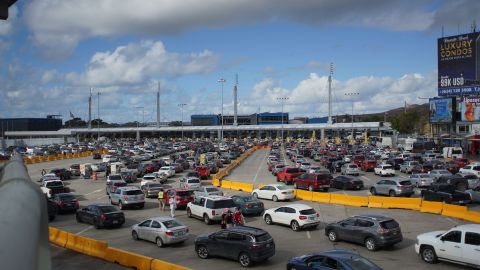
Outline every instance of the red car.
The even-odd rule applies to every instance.
[[[358,155],[354,157],[353,162],[355,164],[359,167],[361,167],[362,164],[365,159],[365,157],[363,156]]]
[[[413,167],[411,171],[413,173],[411,174],[420,173],[427,173],[433,170],[433,167],[430,165],[417,165]]]
[[[365,160],[361,163],[361,167],[360,165],[362,171],[374,171],[374,169],[377,165],[377,162],[374,160]]]
[[[210,176],[210,169],[206,166],[196,166],[195,169],[199,175],[200,177],[200,179],[208,179]]]
[[[301,175],[302,173],[299,168],[295,167],[286,167],[282,170],[284,171],[279,171],[277,174],[277,182],[285,182],[285,184],[292,184],[294,178]]]
[[[308,173],[306,173],[294,178],[294,188],[297,189],[308,189],[309,191],[322,190],[326,192],[327,192],[330,186],[330,183],[333,178],[332,175],[328,174]]]
[[[459,168],[463,168],[465,166],[469,164],[469,163],[468,159],[464,158],[460,158],[458,159],[454,159],[451,161],[459,167]]]
[[[194,192],[195,191],[186,189],[178,188],[174,188],[167,190],[164,194],[164,199],[165,205],[169,206],[169,201],[170,197],[175,196],[177,205],[177,208],[185,208],[190,201],[191,203],[194,199]]]

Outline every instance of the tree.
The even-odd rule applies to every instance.
[[[409,134],[414,133],[416,128],[420,125],[420,115],[415,111],[410,111],[406,113],[395,117],[391,118],[392,127],[398,131],[403,134]]]
[[[87,125],[86,121],[85,121],[78,117],[72,119],[64,122],[64,127],[69,128],[86,127]]]

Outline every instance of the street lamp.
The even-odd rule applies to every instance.
[[[217,82],[221,83],[221,99],[222,103],[221,110],[221,141],[223,144],[223,137],[224,139],[223,132],[224,120],[223,105],[224,101],[223,88],[224,84],[226,81],[222,76]]]
[[[178,105],[181,109],[181,132],[182,142],[184,141],[184,137],[183,124],[183,118],[184,106],[188,105],[184,103],[179,104]]]
[[[284,102],[290,98],[288,97],[280,97],[276,99],[281,101],[282,110],[281,108],[281,136],[282,144],[283,146],[284,138],[284,125],[283,127],[284,121]]]
[[[102,93],[98,92],[97,93],[97,114],[98,118],[97,123],[97,138],[98,142],[100,138],[100,108],[99,110],[100,106],[100,94]]]
[[[359,95],[359,93],[357,92],[349,92],[344,94],[346,95],[344,96],[349,96],[351,97],[352,107],[351,124],[351,128],[352,128],[351,132],[352,140],[354,140],[354,124],[353,126],[354,118],[354,97]]]

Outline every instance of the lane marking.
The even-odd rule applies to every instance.
[[[306,231],[307,237],[309,239],[311,239],[311,236],[310,231]]]
[[[100,189],[96,190],[86,194],[83,194],[86,196],[96,193],[100,192],[104,189]]]
[[[93,228],[94,226],[91,225],[86,228],[75,234],[80,235],[85,232]]]
[[[102,196],[95,199],[98,200],[108,197],[108,195],[104,195]]]
[[[269,153],[270,152],[266,151],[265,155],[257,170],[256,174],[253,180],[253,183],[256,183],[257,179],[258,176],[261,169],[264,168],[263,165],[263,164],[267,157]]]
[[[447,218],[449,217],[445,218],[451,222],[456,226],[460,224],[459,222],[451,218]]]

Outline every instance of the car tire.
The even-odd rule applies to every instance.
[[[164,246],[162,239],[159,237],[157,237],[155,241],[156,244],[158,248],[163,248]]]
[[[258,194],[257,193],[253,193],[252,196],[256,199],[258,199]]]
[[[211,221],[207,214],[204,214],[203,217],[204,222],[206,225],[210,225],[211,223]]]
[[[139,207],[139,209],[143,209],[144,208],[144,204],[140,204]]]
[[[328,192],[329,188],[323,188],[324,193],[325,192]]]
[[[300,229],[300,227],[297,221],[295,220],[293,220],[290,225],[291,229],[294,231],[299,231]]]
[[[395,197],[396,193],[395,195],[395,191],[391,190],[389,192],[389,196],[391,197]]]
[[[433,247],[429,246],[423,246],[420,250],[420,254],[423,261],[427,262],[425,263],[433,264],[437,262],[438,260],[438,258],[435,251]]]
[[[273,195],[272,199],[275,203],[276,202],[278,201],[278,197],[275,195]]]
[[[374,251],[378,248],[377,247],[375,240],[372,238],[370,237],[365,239],[365,247],[368,248],[366,249],[370,251]]]
[[[377,195],[376,190],[376,189],[372,187],[370,190],[370,193],[374,196],[376,196]]]
[[[197,256],[202,259],[207,259],[209,255],[208,252],[209,254],[207,247],[203,245],[199,245],[196,249]]]
[[[96,229],[100,229],[101,227],[101,226],[98,220],[96,218],[93,222],[93,224]]]
[[[82,223],[83,222],[80,216],[80,215],[77,214],[76,216],[76,220],[78,223]]]
[[[328,233],[328,239],[332,242],[337,242],[338,240],[338,236],[334,230],[330,230]]]
[[[238,256],[238,260],[241,266],[246,268],[247,267],[251,266],[252,262],[252,261],[249,254],[244,252],[243,252]]]
[[[132,239],[135,240],[139,240],[138,233],[137,232],[133,230],[132,233]]]
[[[187,217],[192,218],[192,214],[190,208],[187,208]]]
[[[270,215],[265,215],[264,220],[267,225],[272,225],[273,223],[272,219]]]

